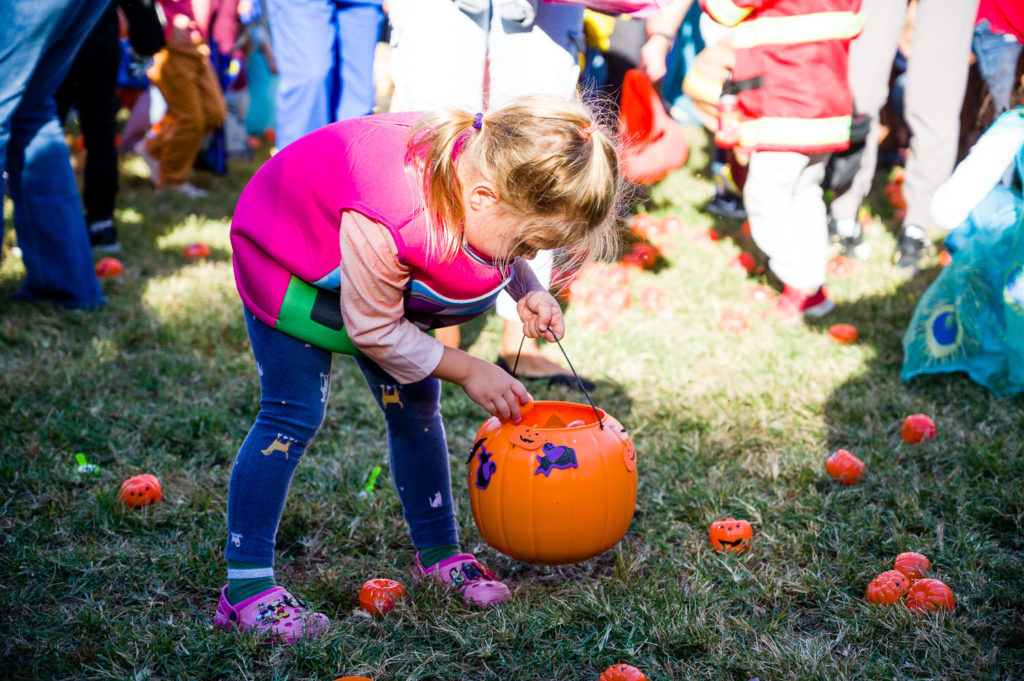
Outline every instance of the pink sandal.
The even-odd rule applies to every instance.
[[[504,602],[512,596],[508,587],[498,580],[492,572],[476,560],[474,555],[465,553],[459,554],[439,562],[428,569],[424,568],[418,552],[415,558],[414,577],[416,581],[430,577],[461,592],[466,605],[488,606]]]
[[[327,630],[330,620],[323,614],[309,611],[303,602],[289,593],[284,587],[276,586],[241,602],[235,605],[229,603],[226,596],[226,585],[221,593],[214,622],[216,626],[229,630],[235,628],[241,631],[257,630],[268,632],[271,636],[271,643],[281,642],[291,644],[302,638],[315,639]]]

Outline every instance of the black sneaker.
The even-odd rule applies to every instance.
[[[726,190],[719,190],[706,206],[706,210],[713,215],[740,220],[745,220],[747,216],[741,197]]]
[[[862,260],[867,260],[871,252],[871,244],[865,241],[863,229],[858,220],[840,220],[830,217],[828,225],[830,237],[833,243],[837,244],[841,255]]]
[[[915,225],[909,224],[904,226],[898,239],[896,251],[893,256],[893,262],[897,270],[904,274],[912,276],[919,271],[920,263],[927,253],[930,246],[925,230]]]
[[[105,253],[119,253],[121,249],[117,236],[116,226],[112,218],[95,222],[88,223],[88,227],[90,242],[93,250]]]

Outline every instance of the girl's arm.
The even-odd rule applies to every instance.
[[[342,214],[340,287],[342,315],[348,335],[356,347],[402,384],[414,383],[430,375],[459,384],[472,399],[493,415],[505,420],[518,420],[518,405],[531,399],[521,383],[493,364],[456,349],[447,348],[404,318],[404,290],[409,278],[409,270],[399,262],[394,241],[385,227],[356,212],[347,211]]]
[[[542,336],[553,342],[562,338],[564,334],[564,322],[561,309],[554,297],[540,283],[528,262],[518,256],[513,263],[513,276],[507,290],[511,297],[517,301],[517,311],[524,325],[523,330],[525,336],[532,338],[538,338]]]

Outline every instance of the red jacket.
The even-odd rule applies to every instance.
[[[738,99],[744,118],[740,130],[740,146],[751,150],[792,151],[814,153],[842,150],[848,147],[853,101],[848,80],[849,43],[862,29],[861,0],[701,0],[702,7],[716,22],[737,27],[731,32],[737,57],[732,79],[740,88]]]

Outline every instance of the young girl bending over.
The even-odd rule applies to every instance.
[[[525,336],[553,340],[565,333],[560,307],[523,262],[541,249],[562,248],[579,257],[605,254],[614,244],[613,222],[620,186],[615,147],[582,104],[539,96],[481,115],[451,110],[369,116],[328,125],[288,145],[257,172],[242,193],[230,228],[235,272],[261,388],[261,407],[234,463],[228,492],[227,585],[222,590],[215,621],[222,628],[261,629],[286,642],[319,636],[328,626],[327,616],[310,611],[272,578],[275,538],[293,472],[324,418],[334,352],[353,354],[385,417],[391,470],[416,552],[415,577],[431,577],[457,590],[467,603],[484,606],[509,599],[510,590],[472,556],[460,550],[452,501],[447,448],[439,406],[440,378],[457,383],[479,405],[502,420],[519,419],[519,406],[531,399],[524,386],[496,365],[443,345],[425,331],[463,322],[486,311],[503,288],[516,298]]]

